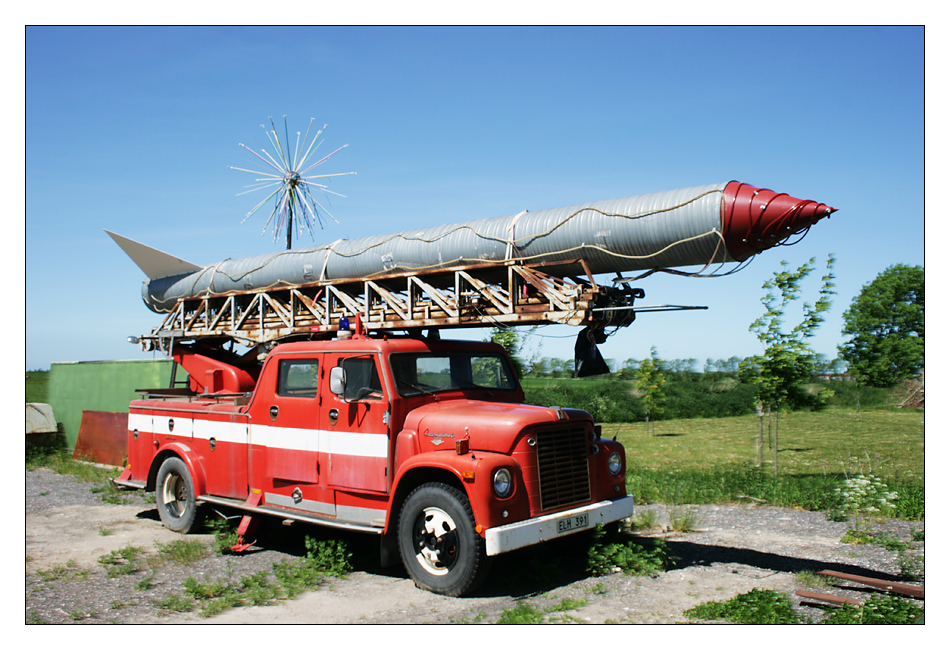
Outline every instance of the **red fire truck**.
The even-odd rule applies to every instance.
[[[485,342],[447,341],[419,336],[369,335],[358,332],[345,338],[287,343],[275,346],[261,364],[200,343],[174,345],[173,358],[188,371],[189,388],[152,391],[130,405],[127,465],[116,482],[120,487],[155,490],[158,513],[166,527],[184,534],[195,528],[199,503],[229,506],[242,511],[239,548],[246,548],[255,525],[263,515],[380,535],[383,565],[401,561],[418,587],[455,597],[473,591],[485,579],[492,556],[630,517],[633,499],[625,494],[625,451],[620,443],[600,437],[600,429],[585,410],[524,405],[524,395],[502,346]]]

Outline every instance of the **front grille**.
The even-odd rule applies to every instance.
[[[590,484],[587,453],[587,434],[584,426],[572,426],[538,430],[536,435],[541,509],[544,511],[585,501],[590,499]]]

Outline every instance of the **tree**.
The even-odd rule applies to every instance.
[[[783,331],[785,314],[789,305],[801,298],[801,282],[814,270],[815,258],[793,271],[787,270],[788,262],[782,261],[782,269],[762,285],[767,292],[761,301],[766,308],[765,314],[754,321],[750,327],[765,347],[763,355],[752,357],[744,363],[744,378],[757,387],[757,411],[760,416],[758,448],[760,466],[762,453],[762,423],[763,409],[774,416],[773,445],[774,471],[777,476],[778,424],[778,410],[783,406],[801,401],[800,385],[811,378],[817,355],[807,346],[807,340],[813,336],[823,321],[822,314],[830,308],[834,277],[833,273],[834,257],[829,255],[818,298],[814,305],[803,302],[803,320],[789,331]]]
[[[742,359],[735,355],[724,361],[724,371],[730,373],[734,375],[738,375],[739,370]]]
[[[848,364],[849,373],[859,384],[888,388],[903,379],[913,378],[924,366],[924,271],[922,267],[899,264],[887,268],[861,290],[845,313],[842,334],[851,339],[838,348],[841,356]]]
[[[651,416],[657,416],[663,413],[663,405],[666,399],[664,389],[665,379],[661,370],[663,363],[657,356],[656,347],[651,347],[651,357],[642,361],[637,372],[635,383],[636,393],[644,405],[647,413],[646,419],[648,427],[653,432],[650,422]]]
[[[511,360],[517,376],[519,380],[524,378],[526,367],[525,361],[519,356],[525,341],[526,333],[520,333],[513,328],[503,327],[494,327],[489,341],[499,344],[504,348]]]
[[[617,373],[618,379],[625,380],[632,380],[636,378],[637,369],[639,368],[640,361],[632,358],[629,358],[624,361],[622,368]]]

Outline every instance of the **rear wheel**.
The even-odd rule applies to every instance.
[[[197,515],[197,503],[192,478],[185,463],[179,458],[174,456],[166,459],[162,464],[157,474],[155,492],[157,507],[161,519],[164,525],[175,532],[189,533],[195,526]]]
[[[464,492],[443,483],[428,483],[419,487],[410,494],[401,509],[398,533],[401,556],[405,567],[417,586],[436,593],[451,596],[460,596],[477,588],[487,576],[490,561],[486,554],[484,541],[475,530],[475,523],[470,504]]]

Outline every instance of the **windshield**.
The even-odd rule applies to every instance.
[[[515,390],[517,384],[511,374],[507,360],[503,355],[483,352],[423,352],[419,353],[398,353],[391,355],[390,360],[397,389],[403,397],[442,391],[464,389]]]

